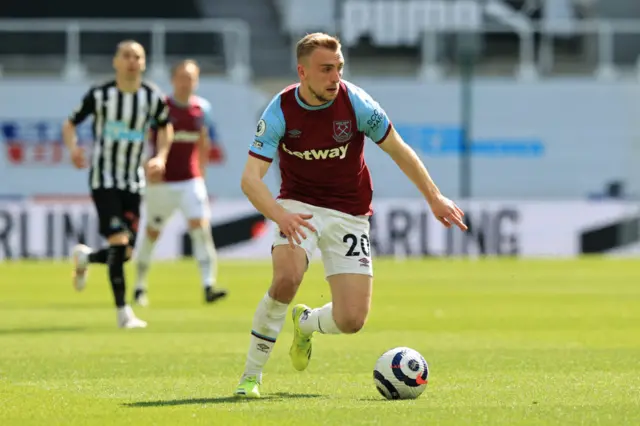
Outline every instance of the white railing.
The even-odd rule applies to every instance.
[[[276,9],[278,10],[282,25],[282,30],[294,35],[304,34],[309,31],[323,31],[331,33],[335,32],[337,24],[335,17],[337,12],[336,4],[336,0],[275,0]]]
[[[614,60],[615,34],[640,35],[640,20],[593,20],[589,21],[554,22],[554,26],[534,23],[529,27],[516,30],[484,26],[475,31],[486,33],[515,33],[519,38],[519,51],[514,72],[519,79],[536,79],[543,73],[552,71],[555,61],[554,42],[556,38],[562,38],[563,28],[571,27],[571,35],[593,36],[594,44],[590,49],[596,56],[596,64],[592,74],[599,80],[610,81],[616,79],[619,75],[620,67],[616,65]],[[449,30],[434,30],[423,33],[421,44],[421,76],[428,79],[434,79],[442,75],[441,66],[437,61],[438,49],[438,38],[433,34],[452,33]],[[640,57],[638,57],[634,66],[636,74],[640,77]],[[536,35],[540,36],[536,47],[535,39]],[[461,30],[457,32],[470,32],[471,30]]]
[[[166,41],[167,33],[218,33],[222,35],[227,76],[234,81],[245,82],[251,78],[250,55],[250,27],[245,21],[237,19],[160,20],[146,19],[81,19],[77,20],[59,19],[0,19],[0,32],[28,33],[57,32],[66,33],[65,64],[63,72],[65,78],[72,79],[83,78],[86,74],[86,68],[83,64],[81,56],[81,32],[104,33],[113,33],[150,32],[151,38],[149,73],[155,78],[168,75],[168,66],[166,55]]]
[[[484,11],[471,2],[471,12],[458,19],[450,14],[407,14],[408,9],[394,19],[390,18],[381,21],[380,13],[365,8],[367,1],[352,1],[344,4],[339,33],[343,41],[344,50],[357,46],[359,38],[369,35],[375,45],[388,46],[420,46],[421,64],[419,74],[421,78],[432,80],[441,78],[443,66],[438,61],[440,42],[436,34],[491,33],[514,34],[519,38],[519,51],[515,60],[514,74],[521,79],[536,79],[542,74],[552,71],[555,62],[554,41],[569,36],[593,36],[593,46],[588,46],[595,56],[596,65],[594,71],[595,77],[602,80],[612,80],[618,77],[620,69],[614,62],[615,34],[640,35],[640,20],[606,20],[602,19],[586,20],[554,20],[550,22],[538,22],[531,20],[511,20],[503,19],[500,26],[488,24],[484,21],[482,13],[495,12],[489,7]],[[635,72],[640,78],[640,56],[635,62]],[[536,38],[541,39],[536,44]]]

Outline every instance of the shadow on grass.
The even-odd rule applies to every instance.
[[[359,401],[376,402],[389,403],[400,402],[404,400],[388,400],[384,398],[380,397],[366,397],[362,398],[360,398],[356,399]],[[411,400],[406,400],[409,401],[413,401]]]
[[[20,328],[0,329],[0,335],[7,335],[30,334],[42,334],[55,333],[78,332],[85,331],[85,328],[81,327],[37,327],[33,328]]]
[[[323,395],[315,394],[298,394],[283,392],[279,392],[277,393],[265,395],[258,399],[250,399],[231,396],[215,398],[199,398],[185,399],[169,400],[147,401],[128,403],[123,404],[123,406],[130,407],[155,407],[170,406],[215,404],[230,403],[234,402],[237,403],[256,402],[268,400],[289,399],[303,399],[320,397]]]

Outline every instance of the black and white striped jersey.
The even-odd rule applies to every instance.
[[[169,121],[168,110],[164,95],[155,85],[143,82],[137,92],[123,92],[118,89],[115,80],[101,85],[93,86],[85,95],[80,106],[69,117],[70,122],[77,126],[90,115],[94,116],[93,128],[94,140],[93,152],[91,156],[90,185],[92,189],[107,189],[114,188],[139,194],[146,184],[142,165],[147,131],[151,123],[159,127],[165,127]]]

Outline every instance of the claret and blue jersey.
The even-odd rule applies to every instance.
[[[254,140],[250,147],[249,154],[264,161],[272,161],[278,152],[282,183],[279,198],[295,200],[353,215],[366,215],[371,213],[372,185],[370,173],[364,159],[364,147],[365,135],[377,144],[385,140],[391,128],[391,123],[384,110],[364,90],[353,84],[343,80],[340,84],[338,95],[332,102],[319,106],[308,106],[300,97],[298,84],[289,86],[273,98],[259,121]]]
[[[174,129],[174,139],[167,159],[166,170],[164,177],[164,181],[186,181],[201,176],[199,162],[197,142],[200,140],[202,128],[207,126],[210,138],[213,142],[216,136],[211,111],[211,106],[208,101],[198,96],[192,96],[188,104],[183,104],[171,97],[166,98],[166,102],[169,109],[169,117]],[[152,152],[155,153],[157,136],[153,122],[150,141]]]

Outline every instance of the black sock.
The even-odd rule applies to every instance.
[[[109,251],[108,262],[109,276],[114,296],[115,303],[118,308],[125,307],[125,298],[126,288],[124,272],[124,265],[127,247],[123,245],[109,246],[108,253]]]
[[[109,252],[107,248],[104,248],[90,253],[88,257],[89,263],[93,263],[106,264],[108,259],[108,252]]]

